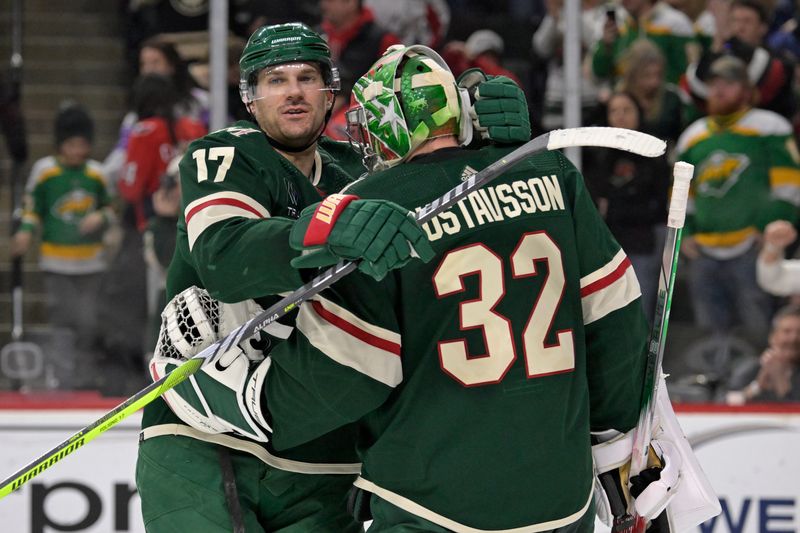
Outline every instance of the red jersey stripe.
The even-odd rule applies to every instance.
[[[259,218],[264,218],[263,215],[254,208],[243,201],[231,198],[217,198],[200,203],[191,209],[186,216],[186,223],[188,224],[192,217],[205,208],[214,205],[228,205],[249,211]]]
[[[400,344],[392,342],[374,335],[360,328],[356,325],[325,309],[319,301],[312,301],[311,303],[315,312],[322,318],[336,327],[342,330],[364,342],[384,351],[400,356],[401,350]]]
[[[607,287],[622,277],[625,273],[625,272],[631,265],[629,258],[626,256],[624,260],[620,263],[616,269],[607,275],[581,288],[580,293],[581,297],[585,297],[606,287]]]

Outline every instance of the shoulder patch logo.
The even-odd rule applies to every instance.
[[[461,180],[462,182],[467,180],[471,177],[478,173],[477,172],[474,168],[470,167],[472,166],[466,165],[462,171],[461,176]]]

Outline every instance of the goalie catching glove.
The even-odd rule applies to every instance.
[[[333,265],[342,260],[359,261],[358,269],[377,280],[383,279],[390,270],[402,267],[416,256],[424,262],[430,261],[435,255],[424,231],[414,218],[411,212],[392,202],[384,200],[361,200],[353,195],[333,194],[321,202],[305,208],[293,226],[290,235],[290,246],[294,249],[303,251],[303,255],[293,259],[290,264],[296,268],[313,268]]]
[[[232,433],[261,442],[268,442],[271,429],[261,408],[261,389],[271,361],[267,355],[270,345],[278,339],[286,339],[292,331],[291,327],[274,322],[258,333],[259,338],[234,339],[219,348],[194,375],[164,393],[164,398],[174,413],[185,423],[206,433]],[[222,303],[212,298],[204,289],[190,287],[174,297],[166,306],[161,315],[162,323],[156,348],[149,367],[152,378],[157,380],[264,310],[252,300],[231,304]]]

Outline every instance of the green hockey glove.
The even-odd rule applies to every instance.
[[[473,68],[462,73],[458,80],[458,86],[468,89],[473,105],[470,111],[475,131],[480,133],[481,138],[500,144],[513,144],[530,140],[531,130],[527,101],[524,92],[513,80],[505,76],[488,76],[479,69]]]
[[[290,236],[290,247],[303,251],[303,255],[292,260],[291,264],[296,268],[309,268],[329,266],[341,260],[361,260],[358,269],[377,280],[381,280],[390,270],[402,267],[416,256],[426,263],[435,255],[424,231],[417,223],[409,211],[395,203],[384,200],[360,200],[356,196],[335,194],[328,197],[320,203],[305,208],[293,227]]]

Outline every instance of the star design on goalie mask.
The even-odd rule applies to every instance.
[[[380,121],[378,125],[379,128],[388,123],[392,130],[394,137],[397,138],[398,134],[397,128],[403,119],[397,114],[395,107],[395,101],[393,98],[388,104],[384,104],[378,100],[375,100],[375,104],[380,110]]]

